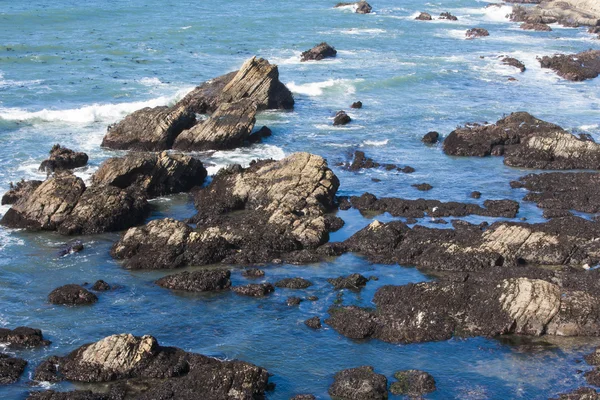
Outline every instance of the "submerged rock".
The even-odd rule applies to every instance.
[[[36,180],[30,180],[26,181],[23,179],[15,185],[11,181],[8,191],[2,196],[1,205],[10,205],[15,203],[22,198],[28,197],[30,194],[42,184],[42,181]]]
[[[79,240],[74,240],[64,245],[64,247],[57,253],[58,257],[62,257],[82,251],[84,247],[83,243]]]
[[[589,50],[583,52],[571,55],[566,55],[560,54],[552,56],[545,56],[540,59],[538,59],[542,68],[548,68],[553,70],[560,76],[571,81],[582,81],[595,78],[600,74],[600,50]]]
[[[179,290],[195,292],[218,291],[227,289],[231,286],[230,275],[230,271],[226,270],[205,269],[191,272],[186,271],[181,273],[166,276],[154,282],[159,286],[174,290]]]
[[[422,191],[428,191],[432,189],[434,187],[427,183],[423,183],[419,184],[416,184],[410,185],[416,188],[417,190]]]
[[[109,284],[102,280],[99,280],[95,282],[91,289],[95,291],[106,291],[111,290],[111,286]]]
[[[327,58],[336,57],[337,51],[333,47],[329,45],[325,42],[322,42],[311,49],[303,52],[301,55],[301,62],[308,61],[318,61]]]
[[[19,380],[20,377],[23,373],[28,362],[19,358],[9,356],[9,355],[0,353],[0,385],[4,385],[13,383]]]
[[[434,378],[426,372],[418,370],[405,370],[396,372],[394,375],[398,382],[393,382],[390,387],[390,393],[397,395],[407,395],[413,397],[418,397],[436,390],[436,384]]]
[[[489,36],[489,32],[486,29],[482,28],[473,28],[468,30],[467,30],[465,35],[467,39],[471,39]]]
[[[246,269],[242,272],[242,276],[249,278],[256,278],[265,276],[265,271],[262,270],[257,268],[248,268],[250,269]]]
[[[368,279],[357,273],[355,273],[345,277],[341,276],[337,278],[331,278],[326,280],[332,285],[333,285],[335,290],[347,289],[354,290],[361,290],[365,286],[368,281]]]
[[[74,151],[56,144],[52,148],[50,152],[50,157],[42,162],[39,168],[40,171],[49,173],[60,170],[68,170],[85,166],[88,161],[88,156],[86,153]]]
[[[415,19],[415,20],[428,21],[432,20],[432,18],[431,14],[425,12],[421,12]]]
[[[308,394],[299,394],[301,395],[297,395],[290,398],[290,400],[317,400],[317,399],[314,395]]]
[[[512,66],[519,69],[523,73],[526,69],[525,64],[515,58],[510,57],[506,57],[502,59],[502,63],[506,65]]]
[[[44,339],[41,330],[27,327],[18,327],[12,330],[5,328],[0,328],[0,343],[16,347],[32,347],[49,345],[52,342]]]
[[[378,374],[373,371],[373,367],[369,366],[363,366],[358,368],[346,369],[335,374],[333,383],[328,390],[329,394],[334,398],[342,400],[376,400],[388,398],[387,385],[387,379],[384,375]]]
[[[459,19],[457,17],[448,12],[442,12],[439,17],[439,19],[443,20],[447,20],[456,21]]]
[[[182,132],[176,139],[172,147],[179,150],[192,151],[219,150],[230,149],[241,146],[248,141],[256,120],[255,117],[257,110],[256,103],[251,99],[244,98],[235,102],[229,103],[222,103],[212,115],[206,120],[199,123],[193,127]]]
[[[280,280],[275,283],[275,286],[280,288],[297,289],[305,289],[313,285],[311,282],[305,279],[296,277],[298,278],[285,278]]]
[[[62,305],[86,305],[95,303],[98,299],[96,295],[90,292],[81,286],[74,284],[67,284],[52,291],[48,296],[48,301],[53,304]]]
[[[334,118],[333,123],[334,126],[342,125],[346,125],[353,120],[346,114],[346,112],[342,110],[337,112]]]
[[[233,291],[238,294],[253,297],[262,297],[273,292],[275,289],[273,285],[269,283],[262,283],[260,284],[250,284],[242,286],[238,286],[232,287]]]

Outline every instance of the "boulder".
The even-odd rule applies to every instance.
[[[212,115],[206,120],[199,123],[193,127],[182,132],[175,141],[173,147],[178,150],[193,151],[216,150],[232,149],[241,146],[248,141],[256,120],[255,117],[257,110],[255,102],[251,99],[245,98],[232,103],[222,103]]]
[[[241,400],[262,397],[268,388],[269,373],[264,369],[251,364],[235,360],[229,361],[221,361],[214,358],[192,353],[188,353],[178,348],[160,346],[153,336],[136,337],[129,334],[122,334],[107,337],[95,343],[84,345],[64,357],[51,357],[35,370],[34,380],[85,382],[112,382],[121,380],[125,397],[142,400],[157,399],[170,399],[189,400],[201,398],[209,400],[228,399]]]
[[[297,289],[305,289],[313,285],[311,282],[305,279],[296,277],[298,278],[285,278],[278,281],[273,285],[280,288]]]
[[[23,373],[28,362],[19,358],[9,356],[9,355],[0,353],[0,385],[4,385],[13,383],[18,381],[20,377]]]
[[[476,199],[482,198],[481,197],[481,192],[477,191],[473,191],[472,193],[471,191],[470,197]]]
[[[424,135],[421,141],[424,143],[429,144],[434,144],[438,142],[440,136],[438,132],[432,131]]]
[[[512,66],[519,69],[523,73],[526,69],[525,65],[520,61],[515,58],[510,57],[506,57],[502,59],[502,63],[506,65]]]
[[[421,12],[415,19],[415,20],[428,21],[432,20],[432,18],[431,14],[425,12]]]
[[[538,60],[542,68],[548,68],[553,70],[560,76],[571,81],[582,81],[595,78],[600,74],[600,50],[589,50],[580,53],[569,55],[558,54],[553,56],[545,56]]]
[[[310,328],[315,329],[319,329],[322,327],[320,319],[318,316],[313,316],[315,317],[310,318],[305,321],[304,320],[304,324]]]
[[[345,125],[349,123],[352,119],[347,115],[345,111],[341,110],[343,111],[340,111],[336,112],[333,123],[334,126]]]
[[[194,125],[196,121],[195,114],[184,107],[178,106],[169,107],[165,106],[151,108],[147,107],[130,114],[121,121],[108,127],[107,132],[102,142],[102,146],[111,149],[149,151],[158,151],[170,149],[175,139],[183,130],[188,129]]]
[[[206,269],[189,272],[186,271],[181,273],[166,276],[156,281],[156,284],[169,289],[196,292],[218,291],[227,289],[231,286],[230,275],[230,271],[226,270]]]
[[[22,198],[27,197],[41,185],[43,181],[35,180],[30,180],[26,181],[23,179],[15,185],[11,181],[9,189],[2,197],[1,201],[1,205],[11,205],[15,203]]]
[[[60,170],[68,170],[85,166],[88,161],[88,156],[86,153],[74,151],[56,144],[52,148],[50,152],[50,157],[42,162],[39,168],[40,171],[50,173]]]
[[[102,280],[99,280],[95,282],[91,289],[95,291],[106,291],[111,290],[111,286],[109,284]]]
[[[200,160],[183,154],[164,151],[156,154],[144,153],[131,153],[125,156],[107,159],[92,177],[93,185],[110,185],[122,189],[127,189],[131,188],[145,194],[149,198],[187,191],[197,186],[202,186],[207,175],[207,171]]]
[[[269,283],[262,283],[258,284],[251,284],[240,286],[231,287],[235,293],[246,296],[255,297],[263,297],[273,292],[275,289],[273,285]]]
[[[482,28],[473,28],[468,30],[467,30],[465,35],[467,39],[472,39],[489,36],[489,32],[486,29]]]
[[[52,291],[48,296],[48,301],[53,304],[62,305],[86,305],[95,303],[98,299],[96,295],[90,292],[81,286],[74,284],[67,284]]]
[[[303,52],[301,55],[301,62],[308,61],[317,61],[321,60],[325,58],[336,57],[337,51],[333,47],[324,42],[322,42],[311,49]]]
[[[407,395],[411,397],[419,397],[436,390],[436,386],[435,379],[429,373],[418,370],[405,370],[396,372],[394,375],[398,382],[393,382],[390,387],[390,393],[397,395]]]
[[[434,187],[427,183],[423,183],[419,184],[416,184],[410,185],[416,188],[417,190],[422,191],[428,191],[432,189]]]
[[[291,296],[286,299],[286,304],[289,306],[296,306],[300,304],[303,300],[300,298],[295,296]]]
[[[523,30],[545,31],[552,31],[551,27],[546,24],[542,23],[529,23],[527,22],[520,25],[520,28]]]
[[[371,5],[365,1],[360,1],[356,3],[356,7],[355,12],[361,14],[366,14],[371,13],[372,9]]]
[[[50,344],[50,341],[44,339],[41,330],[27,327],[18,327],[12,330],[5,328],[0,328],[0,343],[13,347],[27,347],[46,346]]]
[[[365,286],[368,281],[368,279],[358,273],[354,273],[345,277],[341,276],[337,278],[331,278],[326,280],[332,285],[333,285],[335,290],[347,289],[354,290],[361,290]]]
[[[354,109],[361,109],[363,105],[361,101],[356,101],[358,102],[353,102],[350,107]]]
[[[457,17],[448,12],[442,12],[439,17],[440,20],[444,20],[457,21],[458,19]]]
[[[388,398],[387,385],[387,379],[384,375],[378,374],[373,371],[373,367],[369,366],[363,366],[358,368],[346,369],[335,374],[333,383],[328,390],[329,394],[334,398],[342,400],[376,400]]]
[[[0,221],[2,225],[13,228],[25,228],[29,230],[56,230],[69,215],[79,200],[85,189],[85,184],[81,179],[68,172],[61,172],[51,177],[40,185],[28,196],[20,198],[6,213]]]

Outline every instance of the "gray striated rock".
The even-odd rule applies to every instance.
[[[418,397],[436,390],[436,386],[435,379],[429,373],[418,370],[405,370],[396,372],[394,375],[398,382],[393,382],[390,387],[390,393],[397,395],[407,395],[413,397]]]
[[[594,0],[551,0],[539,2],[540,4],[534,7],[514,6],[511,14],[510,19],[516,22],[543,23],[558,23],[564,26],[571,27],[576,27],[581,25],[590,26],[597,26],[600,22],[600,5]]]
[[[230,271],[226,270],[204,269],[191,272],[186,271],[181,273],[166,276],[154,282],[159,286],[174,290],[179,290],[195,292],[217,291],[227,289],[231,286]]]
[[[330,395],[334,398],[342,400],[376,400],[388,398],[387,385],[387,379],[384,375],[378,374],[373,371],[373,367],[369,366],[363,366],[357,368],[347,369],[336,373],[334,377],[334,382],[330,387],[328,391]]]
[[[96,295],[90,292],[81,286],[74,284],[67,284],[52,291],[48,296],[48,301],[53,304],[62,305],[78,305],[91,304],[95,303],[98,299]]]
[[[86,153],[74,151],[56,144],[52,148],[50,152],[50,157],[42,162],[38,170],[49,173],[60,170],[68,170],[85,166],[88,161],[88,156]]]
[[[0,353],[0,385],[4,385],[13,383],[19,380],[20,377],[23,373],[28,362],[19,358],[9,356],[9,355]]]
[[[196,121],[195,114],[184,107],[178,106],[171,107],[161,106],[153,108],[146,107],[130,114],[121,121],[108,127],[107,132],[102,142],[102,146],[113,149],[149,151],[158,151],[170,149],[175,139],[183,130],[188,129],[194,125]]]
[[[42,183],[42,181],[36,180],[30,180],[26,181],[23,179],[15,185],[11,181],[9,189],[2,197],[1,204],[4,205],[10,205],[16,203],[20,199],[28,196],[39,187]]]
[[[256,103],[251,99],[245,98],[232,103],[222,103],[213,114],[206,120],[199,123],[193,127],[182,132],[175,141],[173,147],[178,150],[195,151],[231,149],[242,145],[249,140],[250,134],[254,126],[257,109]]]
[[[559,54],[552,56],[545,56],[540,59],[538,59],[542,68],[548,68],[553,70],[560,76],[571,81],[582,81],[595,78],[600,74],[600,50],[590,50],[579,53],[570,55]]]
[[[234,71],[208,81],[198,86],[177,103],[177,107],[182,107],[195,114],[209,114],[214,112],[218,107],[220,103],[220,97],[223,90],[232,80],[237,75],[239,71]]]
[[[321,60],[325,58],[336,57],[337,51],[333,47],[329,45],[325,42],[322,42],[311,49],[306,51],[301,54],[301,62],[308,61],[317,61]]]
[[[49,345],[52,342],[44,339],[41,330],[27,327],[18,327],[12,330],[5,328],[0,328],[0,343],[15,347],[32,347]]]

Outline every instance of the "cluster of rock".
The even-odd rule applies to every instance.
[[[579,53],[567,55],[559,54],[552,56],[545,56],[538,59],[542,68],[546,68],[551,69],[556,72],[559,76],[571,81],[582,81],[595,78],[600,74],[600,50],[590,50]]]
[[[12,330],[5,328],[0,328],[0,344],[13,348],[25,348],[50,345],[50,341],[44,339],[41,330],[27,327],[19,327]],[[6,354],[0,352],[0,385],[9,384],[18,381],[25,369],[28,363],[26,360]]]
[[[366,155],[363,151],[357,150],[353,153],[352,162],[344,163],[339,163],[338,166],[342,166],[350,171],[356,172],[364,169],[383,168],[387,171],[395,170],[401,172],[407,173],[411,173],[415,171],[415,169],[409,166],[402,167],[392,164],[383,164],[376,162],[371,158],[366,156]]]
[[[278,68],[264,59],[253,57],[244,63],[240,70],[219,77],[196,88],[175,105],[141,109],[129,115],[119,123],[109,126],[108,131],[102,142],[102,146],[113,149],[120,149],[150,151],[160,151],[172,148],[189,151],[231,149],[252,140],[251,133],[254,126],[256,112],[267,109],[292,109],[294,104],[293,96],[284,84],[280,82]],[[196,113],[211,113],[206,120],[196,121]]]
[[[536,118],[525,112],[515,112],[493,124],[470,124],[459,128],[450,133],[444,141],[443,148],[446,154],[456,156],[473,156],[482,157],[491,155],[504,156],[504,163],[509,166],[542,169],[600,169],[600,145],[596,144],[589,136],[578,137],[564,130],[559,126]]]
[[[188,191],[193,187],[202,185],[207,175],[205,168],[199,160],[180,154],[163,152],[161,153],[133,153],[123,157],[107,159],[92,177],[92,185],[87,187],[81,178],[68,171],[57,171],[44,182],[33,181],[20,183],[4,196],[3,201],[13,203],[0,222],[3,226],[33,230],[49,230],[68,235],[79,234],[90,234],[123,230],[143,222],[149,210],[148,198],[169,194]]]
[[[279,161],[259,161],[244,169],[239,164],[221,170],[207,187],[195,192],[195,202],[198,213],[189,221],[197,224],[195,230],[183,222],[167,219],[154,220],[143,226],[129,229],[112,249],[111,254],[118,259],[123,259],[125,268],[174,268],[186,265],[204,265],[220,262],[240,264],[267,262],[291,256],[306,249],[313,249],[327,242],[336,218],[326,214],[334,208],[334,196],[340,183],[323,158],[306,153],[295,153]]]
[[[442,12],[439,17],[438,19],[441,20],[457,21],[458,19],[457,17],[448,12]],[[430,13],[422,12],[416,17],[415,16],[415,20],[425,21],[429,21],[433,20],[433,18]]]
[[[224,361],[194,353],[189,353],[178,348],[160,346],[154,337],[150,336],[137,337],[130,334],[120,334],[107,337],[97,342],[85,345],[62,357],[52,356],[37,367],[34,374],[35,381],[57,382],[64,381],[94,383],[110,383],[111,398],[162,399],[237,399],[242,400],[262,397],[270,389],[268,372],[263,368],[239,360]],[[30,398],[38,399],[53,398],[53,393],[41,392]],[[91,392],[66,392],[74,398],[85,393],[94,396]],[[84,397],[88,399],[98,399],[104,397]]]

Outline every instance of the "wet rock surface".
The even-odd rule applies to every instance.
[[[375,373],[372,366],[364,366],[356,368],[348,369],[336,373],[334,377],[334,382],[330,387],[328,392],[333,398],[347,400],[375,400],[388,398],[387,385],[387,378],[383,375]]]
[[[474,28],[467,30],[467,31],[465,35],[467,39],[472,39],[484,37],[489,36],[489,32],[486,29],[482,28]]]
[[[38,170],[49,173],[60,170],[68,170],[85,166],[88,161],[88,154],[81,152],[76,152],[68,148],[62,147],[58,144],[56,144],[51,149],[49,158],[43,161]]]
[[[41,185],[43,181],[35,180],[22,180],[14,184],[11,182],[9,189],[2,197],[1,204],[4,205],[10,205],[15,203],[22,198],[27,197]]]
[[[0,343],[15,347],[32,347],[49,345],[51,341],[43,339],[42,330],[28,327],[18,327],[12,330],[7,328],[0,328]]]
[[[348,276],[343,276],[336,278],[331,278],[327,280],[331,285],[333,285],[335,290],[347,289],[354,290],[361,290],[365,286],[368,281],[368,279],[357,273],[355,273]]]
[[[231,287],[235,293],[246,296],[255,297],[263,297],[273,292],[275,289],[273,285],[269,283],[262,283],[258,284],[251,284],[240,286]]]
[[[422,139],[422,142],[428,144],[433,144],[437,143],[440,137],[439,133],[434,131],[431,131],[424,135]]]
[[[53,304],[62,305],[87,305],[95,303],[98,299],[96,295],[90,292],[81,286],[74,284],[67,284],[52,291],[48,296],[48,301]]]
[[[301,278],[285,278],[275,282],[274,286],[281,288],[296,289],[305,289],[313,285],[311,282],[305,279]]]
[[[569,55],[560,54],[552,56],[545,56],[540,59],[538,59],[542,68],[548,68],[553,70],[560,76],[571,81],[582,81],[595,78],[600,74],[600,50],[589,50],[577,54]]]
[[[413,397],[418,397],[436,390],[435,378],[426,372],[418,370],[397,371],[394,375],[398,382],[393,382],[390,386],[390,393],[397,395],[407,395]]]
[[[506,57],[502,59],[502,63],[506,65],[512,66],[519,69],[521,72],[525,72],[526,68],[525,64],[518,60],[518,59],[510,57]]]
[[[154,337],[148,336],[138,337],[128,334],[108,336],[97,342],[83,346],[64,357],[51,357],[36,369],[34,379],[54,382],[65,380],[76,382],[112,382],[121,380],[121,389],[127,397],[134,397],[138,399],[193,399],[202,398],[214,400],[226,398],[239,400],[262,397],[268,386],[268,372],[260,367],[240,361],[223,361],[193,353],[189,353],[177,348],[160,346]]]
[[[352,120],[346,113],[345,111],[338,111],[335,116],[333,122],[333,126],[345,125],[351,122]]]
[[[227,289],[231,286],[230,275],[230,271],[226,270],[216,270],[207,269],[190,272],[184,272],[166,276],[156,281],[156,284],[169,289],[195,292],[218,291]]]
[[[0,385],[4,385],[13,383],[19,380],[20,377],[23,373],[27,364],[25,360],[0,353]]]
[[[352,157],[352,162],[337,164],[351,171],[356,172],[365,169],[379,168],[383,168],[388,171],[394,170],[406,173],[410,173],[414,172],[414,168],[407,166],[402,168],[393,164],[382,164],[373,160],[372,158],[366,156],[364,152],[359,150],[355,150]]]
[[[327,58],[336,57],[337,52],[334,48],[325,42],[322,42],[311,49],[306,51],[301,54],[301,62],[308,61],[318,61]]]
[[[291,296],[286,299],[286,304],[289,306],[296,306],[300,304],[303,300],[301,298],[293,296]]]

